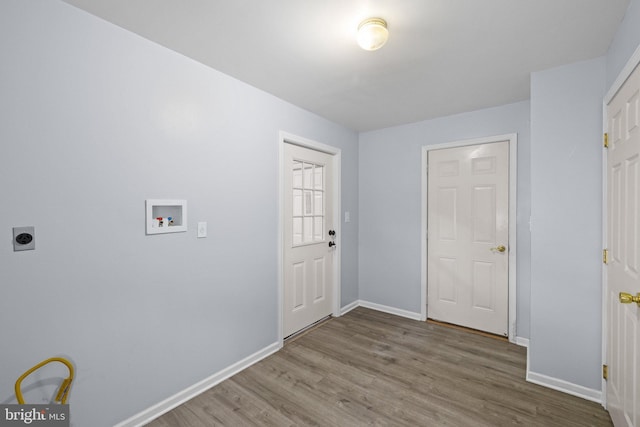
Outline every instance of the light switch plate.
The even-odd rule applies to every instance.
[[[198,222],[197,227],[197,237],[199,238],[203,238],[207,237],[207,223],[205,222]]]
[[[35,227],[31,226],[25,227],[13,227],[13,239],[14,251],[35,250]]]
[[[350,213],[349,211],[345,211],[344,216],[344,221],[345,223],[349,223],[350,221]]]

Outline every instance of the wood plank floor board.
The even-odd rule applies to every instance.
[[[443,373],[447,375],[433,376],[429,377],[422,372],[430,372],[424,370],[425,364],[415,362],[421,362],[419,358],[423,355],[417,354],[414,355],[398,353],[404,357],[399,357],[397,364],[394,361],[390,366],[387,362],[392,359],[385,355],[380,353],[380,345],[376,342],[371,342],[367,344],[374,350],[374,355],[376,358],[380,357],[384,360],[383,365],[374,373],[379,375],[384,372],[394,378],[400,375],[406,375],[407,382],[394,385],[397,387],[408,387],[418,392],[426,393],[433,392],[431,388],[432,383],[446,384],[450,382],[451,375],[450,370],[450,366],[435,366],[434,373]],[[465,380],[468,387],[477,386],[478,392],[485,388],[487,380],[492,380],[494,375],[478,377],[478,371],[465,365],[453,364],[457,375],[461,375]],[[310,343],[309,346],[322,346],[322,343]],[[449,384],[448,390],[455,390],[454,384]],[[384,345],[385,351],[392,351],[390,346]],[[416,379],[423,379],[424,381],[415,382]],[[424,384],[428,389],[422,388]],[[449,396],[454,399],[457,396]],[[360,361],[357,363],[361,364],[364,362]],[[420,378],[421,375],[427,378]]]
[[[330,320],[287,343],[283,349],[148,424],[153,427],[245,426],[448,426],[526,426],[555,427],[612,426],[608,413],[598,404],[526,382],[526,349],[504,341],[441,325],[411,320],[363,308],[358,308],[339,318]]]
[[[236,376],[235,380],[240,385],[248,389],[253,389],[256,397],[270,404],[288,418],[289,418],[294,425],[322,425],[318,422],[323,419],[324,414],[322,408],[318,408],[316,404],[317,398],[313,395],[303,394],[299,386],[295,389],[290,385],[280,379],[273,379],[268,376],[266,368],[261,366],[262,369],[252,372],[251,376],[241,373]]]
[[[216,399],[220,404],[230,406],[233,410],[235,416],[235,412],[246,412],[251,425],[259,424],[265,426],[282,426],[293,425],[289,419],[278,411],[272,411],[270,404],[261,399],[257,399],[254,393],[248,392],[246,388],[242,387],[235,383],[231,382],[226,382],[219,385],[222,387],[221,393],[225,393],[226,399]]]

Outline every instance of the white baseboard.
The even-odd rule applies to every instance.
[[[530,356],[531,350],[527,339],[526,379],[526,381],[548,388],[602,404],[604,395],[601,390],[592,389],[542,374],[530,371]]]
[[[602,391],[588,388],[562,380],[527,370],[526,381],[552,389],[572,395],[591,401],[602,403],[603,396]]]
[[[189,387],[143,411],[119,423],[115,427],[137,427],[145,425],[167,412],[218,384],[252,365],[276,352],[281,348],[280,343],[276,342],[232,365]]]
[[[281,347],[280,343],[276,342],[232,365],[156,404],[129,418],[115,425],[114,427],[138,427],[143,426],[167,412],[198,395],[265,358],[278,351]],[[550,388],[590,400],[598,402],[602,402],[602,395],[600,391],[590,389],[540,374],[527,371],[527,381]],[[361,300],[357,300],[341,308],[341,316],[360,306],[371,309],[415,320],[421,321],[421,314],[388,306]],[[528,347],[529,339],[516,337],[515,343],[522,346]]]
[[[421,321],[421,313],[417,313],[392,307],[370,302],[361,300],[359,300],[357,305],[367,308],[387,313],[392,314],[411,319]]]
[[[341,308],[340,312],[342,316],[343,315],[356,308],[360,305],[360,301],[358,300],[355,301]]]

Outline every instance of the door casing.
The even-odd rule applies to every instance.
[[[340,316],[340,303],[341,291],[340,274],[341,268],[340,264],[341,256],[341,204],[341,149],[305,138],[282,131],[279,134],[278,150],[279,154],[278,205],[278,272],[277,276],[278,286],[278,343],[282,348],[284,340],[284,306],[283,302],[284,294],[284,251],[285,247],[284,236],[284,175],[285,171],[284,156],[284,144],[287,143],[322,152],[332,155],[333,161],[333,210],[336,248],[333,266],[333,291],[332,314],[335,318]]]
[[[426,146],[422,146],[422,167],[421,171],[422,183],[421,245],[421,320],[427,320],[427,223],[428,178],[427,174],[428,152],[433,150],[491,143],[505,141],[509,141],[509,240],[508,245],[509,249],[508,269],[509,267],[508,286],[509,295],[508,336],[510,342],[516,343],[516,307],[517,303],[516,292],[516,261],[517,257],[516,232],[517,228],[516,219],[517,179],[517,133],[507,134]]]

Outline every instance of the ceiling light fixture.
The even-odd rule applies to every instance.
[[[372,51],[379,49],[385,44],[388,38],[388,32],[386,20],[379,18],[370,18],[361,22],[358,28],[357,40],[360,47],[365,50]]]

